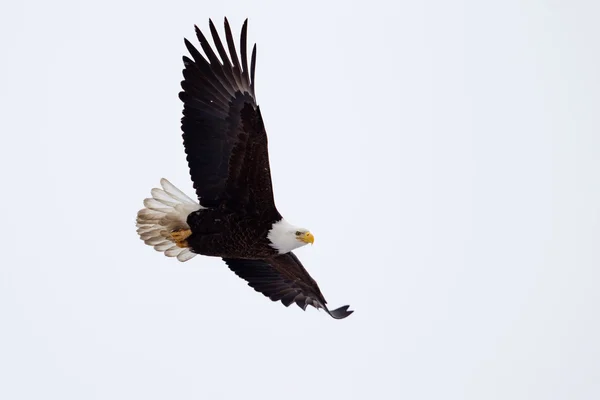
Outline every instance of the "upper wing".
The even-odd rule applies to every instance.
[[[290,252],[270,259],[262,260],[234,259],[224,259],[230,269],[240,277],[247,281],[249,285],[274,301],[280,300],[286,307],[294,302],[304,310],[310,305],[318,309],[322,308],[331,316],[336,319],[341,319],[347,317],[353,312],[347,305],[331,311],[326,306],[326,301],[314,279],[310,276],[296,256]]]
[[[250,205],[261,208],[274,208],[266,135],[263,122],[256,101],[254,90],[254,80],[256,56],[256,45],[252,52],[250,70],[248,66],[246,46],[247,20],[243,24],[240,40],[241,65],[237,55],[233,38],[227,19],[225,19],[226,43],[230,54],[225,50],[213,23],[209,21],[211,34],[219,57],[214,52],[203,33],[196,26],[196,34],[206,58],[186,39],[185,44],[193,59],[183,56],[184,65],[182,86],[183,90],[179,95],[184,104],[182,123],[183,138],[192,180],[201,204],[206,207],[214,207],[226,202],[233,207],[246,207]]]

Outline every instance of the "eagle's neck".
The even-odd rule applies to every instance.
[[[306,244],[298,240],[295,233],[302,228],[300,228],[289,223],[285,219],[281,219],[273,224],[267,235],[267,237],[270,242],[270,246],[277,250],[279,254],[284,254],[289,252]]]

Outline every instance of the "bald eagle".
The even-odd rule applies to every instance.
[[[326,301],[317,284],[292,251],[314,241],[312,233],[306,229],[292,225],[283,218],[276,207],[273,196],[266,132],[255,94],[256,44],[253,48],[249,69],[247,54],[247,19],[243,24],[240,37],[241,58],[238,57],[229,23],[225,17],[224,23],[227,52],[213,23],[209,20],[210,30],[218,55],[213,50],[203,33],[196,26],[195,31],[205,57],[186,39],[185,44],[192,58],[184,56],[182,90],[179,95],[184,105],[182,122],[183,140],[191,177],[198,201],[193,200],[165,179],[161,179],[161,188],[152,189],[150,198],[144,199],[144,207],[137,214],[137,232],[144,242],[167,256],[186,262],[198,254],[222,258],[230,269],[257,291],[275,301],[281,301],[286,307],[295,302],[304,311],[308,305],[324,310],[335,319],[345,318],[353,312],[347,305],[334,310],[328,310]]]

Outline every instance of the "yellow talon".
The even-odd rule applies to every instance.
[[[179,229],[181,230],[176,230],[172,232],[171,231],[171,236],[177,246],[181,248],[185,248],[189,247],[188,244],[187,239],[192,233],[190,229]]]

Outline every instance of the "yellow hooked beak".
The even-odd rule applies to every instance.
[[[309,243],[312,245],[314,242],[314,237],[311,232],[306,232],[298,237],[299,240],[303,242],[308,244]]]

